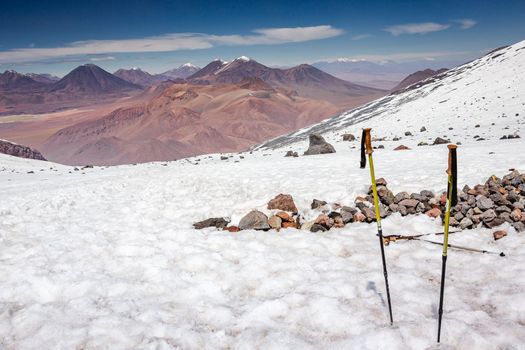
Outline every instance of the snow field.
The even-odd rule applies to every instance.
[[[386,249],[395,325],[389,326],[381,263],[375,224],[353,224],[321,234],[289,229],[279,232],[194,230],[191,223],[213,216],[231,216],[234,224],[251,209],[265,210],[266,203],[278,193],[291,193],[306,219],[317,216],[309,207],[312,198],[352,205],[355,196],[365,193],[370,182],[368,169],[360,170],[357,143],[336,143],[337,154],[284,159],[284,150],[255,152],[241,161],[236,155],[227,161],[199,157],[185,161],[90,169],[69,173],[72,167],[0,156],[0,278],[0,348],[12,349],[73,348],[149,349],[298,348],[421,349],[435,347],[442,247],[418,241],[392,243]],[[442,348],[522,349],[525,342],[525,291],[525,237],[507,226],[509,236],[493,242],[491,230],[479,229],[450,235],[450,243],[506,252],[507,258],[449,250]],[[447,151],[443,145],[403,151],[377,150],[374,154],[377,177],[386,177],[391,191],[445,190]],[[510,166],[525,172],[525,153],[515,151],[524,147],[523,140],[473,142],[458,149],[459,186],[484,182],[491,174],[504,175]],[[393,215],[382,222],[385,234],[438,232],[442,223],[424,216],[401,217]],[[441,242],[442,236],[428,238]],[[200,158],[202,165],[192,165]]]

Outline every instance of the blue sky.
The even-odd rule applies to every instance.
[[[110,71],[137,66],[155,73],[161,72],[187,62],[203,66],[211,60],[220,57],[228,60],[245,54],[270,66],[286,66],[344,57],[374,60],[453,62],[460,63],[479,56],[488,50],[525,39],[525,1],[447,1],[318,1],[190,1],[34,1],[9,1],[3,0],[0,9],[0,70],[13,69],[23,72],[46,72],[62,75],[80,64],[92,62]]]

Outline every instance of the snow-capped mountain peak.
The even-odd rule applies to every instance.
[[[249,57],[245,56],[241,56],[237,58],[236,57],[235,61],[242,61],[247,62],[251,60]]]

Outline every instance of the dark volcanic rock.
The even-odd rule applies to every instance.
[[[0,140],[0,152],[5,154],[17,157],[24,158],[47,161],[38,150],[25,146],[14,143],[4,140]]]
[[[316,209],[327,204],[327,203],[328,202],[316,199],[315,200],[314,198],[311,204],[311,209]]]
[[[317,134],[311,134],[309,137],[309,146],[308,150],[303,154],[306,155],[314,155],[321,154],[334,153],[336,152],[333,146],[327,142],[325,140],[321,135]]]
[[[439,137],[438,137],[434,140],[433,145],[443,144],[447,144],[451,142],[450,141]]]
[[[222,228],[223,229],[228,225],[229,221],[224,218],[210,218],[193,224],[194,229],[201,229],[205,228],[210,227]]]

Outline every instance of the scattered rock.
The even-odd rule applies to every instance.
[[[333,146],[327,142],[325,140],[321,135],[317,134],[311,134],[309,137],[309,146],[308,150],[303,154],[306,155],[312,155],[323,154],[334,153],[336,152]]]
[[[436,207],[429,210],[424,214],[428,215],[430,217],[435,218],[440,217],[442,213],[440,209]]]
[[[366,216],[361,212],[357,212],[354,216],[354,222],[362,222],[366,221]]]
[[[407,208],[415,208],[419,203],[419,201],[414,199],[405,199],[401,201],[400,200],[399,204]]]
[[[209,227],[213,227],[220,228],[222,229],[226,227],[230,221],[225,219],[226,218],[209,218],[207,219],[193,224],[194,229],[201,229]]]
[[[443,138],[438,137],[434,140],[433,145],[446,144],[450,143],[450,140],[443,139]]]
[[[428,130],[426,128],[424,125],[422,128],[421,126],[420,132],[424,132]]]
[[[238,227],[242,230],[247,230],[251,229],[258,230],[266,230],[270,229],[268,222],[268,217],[263,213],[257,210],[252,210],[240,220]]]
[[[491,199],[484,196],[485,195],[480,195],[476,200],[476,205],[479,209],[484,210],[490,209],[494,207],[494,203]]]
[[[405,136],[413,136],[411,132],[409,131],[407,131],[403,134],[405,134]]]
[[[290,150],[291,151],[287,151],[287,154],[286,152],[285,157],[297,157],[299,156],[298,153]]]
[[[460,221],[459,225],[462,230],[465,229],[472,227],[473,223],[473,222],[470,218],[466,217]]]
[[[317,224],[314,223],[311,227],[310,230],[312,232],[323,232],[327,231],[327,227],[326,229],[323,225]]]
[[[376,180],[376,185],[379,186],[387,186],[387,180],[382,177],[377,179]]]
[[[234,225],[230,226],[229,226],[224,229],[225,230],[229,231],[230,232],[239,232],[240,230],[241,229],[237,226],[232,226]]]
[[[316,209],[323,206],[327,204],[327,202],[325,201],[319,200],[314,198],[311,204],[311,209]]]
[[[268,223],[271,228],[279,230],[281,228],[282,220],[279,216],[273,215],[268,219]]]
[[[356,139],[354,135],[352,134],[343,134],[343,141],[354,141]]]
[[[507,236],[507,232],[504,230],[500,230],[493,232],[493,234],[494,240],[498,240],[506,236]]]
[[[298,223],[294,222],[283,222],[282,225],[283,228],[296,228],[296,229],[300,227],[300,225]]]
[[[274,209],[296,213],[298,211],[296,206],[291,195],[287,194],[280,194],[268,202],[267,209]]]
[[[316,219],[314,224],[321,225],[327,229],[330,229],[334,224],[334,219],[330,218],[329,216],[324,214],[320,214]]]
[[[519,208],[515,208],[511,213],[511,217],[513,220],[513,221],[517,222],[522,220],[522,212]]]
[[[294,219],[287,213],[283,211],[281,211],[274,214],[277,216],[284,222],[294,222]]]
[[[398,146],[394,149],[395,151],[402,150],[410,150],[410,148],[404,145],[400,145]]]

